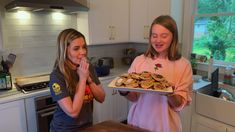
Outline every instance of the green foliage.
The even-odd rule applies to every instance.
[[[214,59],[219,60],[221,60],[229,62],[235,62],[235,17],[233,16],[220,16],[214,15],[216,16],[208,17],[197,17],[194,22],[200,21],[207,22],[206,28],[207,30],[199,37],[194,37],[193,49],[193,53],[195,53],[205,55],[208,57],[213,54]],[[201,14],[219,13],[222,12],[235,12],[235,0],[199,0],[198,9],[198,13]]]
[[[234,12],[235,10],[235,1],[233,0],[198,0],[198,13],[201,14],[209,14],[213,13],[226,12]]]

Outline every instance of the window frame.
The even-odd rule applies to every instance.
[[[192,52],[193,45],[194,31],[194,21],[196,17],[201,17],[220,16],[224,16],[235,15],[235,12],[225,12],[221,13],[205,14],[198,14],[197,11],[197,6],[198,0],[187,0],[185,1],[184,2],[184,15],[183,26],[184,24],[183,31],[183,42],[182,47],[185,47],[184,51],[182,51],[182,55],[190,59],[190,55]],[[235,70],[235,62],[227,62],[215,60],[213,66],[215,67],[219,67],[220,69],[220,73],[224,73],[224,69],[229,65],[231,65],[234,72]],[[197,69],[203,71],[207,71],[208,67],[208,63],[195,62],[197,63]],[[188,47],[187,45],[188,43]]]

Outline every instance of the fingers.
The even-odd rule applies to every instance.
[[[84,69],[85,69],[85,70],[89,68],[89,63],[87,63],[87,60],[84,56],[81,60],[79,68]]]
[[[85,57],[81,59],[80,64],[77,70],[78,76],[79,74],[80,79],[85,79],[86,80],[89,75],[89,63],[87,63],[87,61]]]

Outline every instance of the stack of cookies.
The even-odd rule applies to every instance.
[[[118,77],[118,78],[115,83],[115,86],[120,87],[138,88],[148,89],[159,90],[163,90],[171,86],[171,85],[162,75],[154,73],[146,72],[148,71],[144,71],[141,73],[132,73],[124,74]]]

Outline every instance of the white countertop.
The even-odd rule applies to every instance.
[[[33,97],[48,95],[50,94],[50,92],[49,88],[42,89],[30,92],[26,94],[22,93],[22,92],[17,90],[13,84],[13,88],[10,90],[4,90],[0,91],[0,104],[3,103],[9,102],[17,100],[22,99]],[[108,79],[113,78],[123,73],[127,72],[128,68],[129,67],[122,67],[118,68],[115,68],[110,70],[110,74],[108,76],[100,77],[99,76],[100,81]]]
[[[194,82],[193,85],[193,90],[195,91],[201,88],[210,84],[212,82],[205,81],[201,79],[197,82]]]
[[[0,91],[0,104],[3,103],[14,101],[16,100],[28,98],[42,96],[49,95],[50,93],[49,88],[47,88],[31,92],[30,92],[27,94],[25,94],[20,91],[19,91],[14,87],[10,90]],[[110,70],[110,74],[107,76],[103,77],[99,77],[100,81],[101,81],[112,78],[116,77],[124,73],[127,73],[128,67],[122,67],[118,68],[115,68]],[[207,85],[211,83],[210,82],[206,82],[202,80],[195,82],[194,81],[193,88],[194,91]]]

